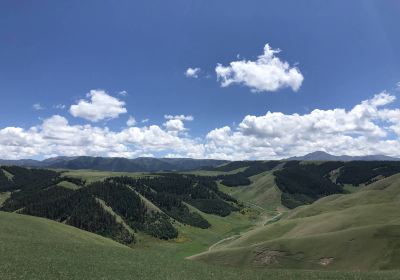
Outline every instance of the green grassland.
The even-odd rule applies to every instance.
[[[245,213],[233,212],[228,217],[222,217],[205,213],[201,213],[202,216],[209,221],[211,227],[207,229],[203,229],[177,223],[175,225],[179,232],[178,238],[168,241],[163,241],[152,238],[146,235],[139,235],[138,244],[134,247],[154,251],[162,251],[166,254],[178,257],[182,259],[191,255],[199,253],[206,250],[213,244],[224,238],[244,232],[253,227],[257,221],[259,212],[248,209]],[[188,205],[192,211],[199,212],[198,210]]]
[[[234,174],[244,171],[248,167],[243,167],[228,171],[221,171],[203,170],[185,171],[178,173],[185,174],[189,174],[203,176],[213,176]]]
[[[0,212],[0,279],[273,279],[400,279],[400,272],[394,270],[400,267],[400,173],[366,186],[354,187],[350,185],[344,186],[348,194],[331,195],[318,200],[312,204],[289,210],[281,205],[281,192],[275,183],[273,171],[266,171],[249,178],[251,182],[249,186],[228,187],[218,184],[220,190],[238,199],[245,207],[225,217],[203,213],[188,204],[190,211],[199,213],[212,224],[210,228],[204,229],[173,222],[179,233],[177,238],[166,241],[155,238],[141,232],[135,232],[136,243],[127,247],[106,238],[62,224],[45,219],[11,213]],[[154,176],[147,173],[112,172],[88,170],[64,170],[62,176],[83,179],[89,183],[116,176],[128,176],[133,177]],[[221,175],[229,172],[199,170],[185,173],[200,175]],[[117,217],[117,222],[124,222],[104,201],[97,200],[107,211]],[[81,186],[62,180],[58,185],[70,189],[76,189]],[[158,207],[140,195],[151,211],[162,212]],[[0,193],[0,205],[9,197],[10,193]],[[240,168],[229,173],[244,171]]]
[[[80,188],[79,186],[71,182],[66,181],[62,181],[56,185],[60,186],[66,188],[66,189],[77,190]]]
[[[132,249],[108,239],[62,224],[40,218],[11,213],[0,212],[0,278],[5,280],[14,279],[150,279],[243,279],[283,279],[287,280],[296,279],[344,279],[398,279],[398,272],[373,273],[301,271],[293,270],[275,270],[226,268],[185,260],[178,257],[172,257],[161,250],[157,251],[138,249]]]
[[[102,181],[107,178],[109,177],[124,176],[133,177],[133,178],[146,176],[146,173],[140,172],[117,172],[107,171],[85,170],[63,170],[63,171],[62,175],[66,177],[79,178],[85,180],[87,184],[98,181]]]
[[[287,213],[280,221],[256,228],[225,244],[217,250],[210,251],[193,257],[193,259],[209,263],[249,267],[291,268],[312,269],[353,270],[376,270],[397,269],[400,262],[400,214],[398,210],[400,206],[400,175],[398,174],[369,185],[352,194],[338,195],[332,195],[321,199],[310,205],[299,207]]]
[[[151,176],[157,176],[148,174],[150,173],[140,172],[120,172],[108,171],[88,170],[84,169],[76,170],[62,170],[56,169],[56,171],[62,171],[63,176],[67,177],[80,178],[86,180],[87,184],[97,181],[102,181],[108,177],[125,176],[136,178],[138,177]],[[202,170],[183,172],[178,173],[185,174],[190,174],[204,176],[214,176],[224,174],[234,174],[242,171],[247,168],[243,167],[245,168],[240,168],[229,172],[213,171]]]

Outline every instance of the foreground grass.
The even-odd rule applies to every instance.
[[[344,272],[297,271],[289,270],[264,270],[260,269],[246,270],[214,266],[171,257],[161,251],[157,252],[138,249],[131,249],[108,239],[65,225],[44,219],[11,213],[0,212],[0,279],[127,279],[179,279],[262,279],[281,280],[302,279],[372,279],[399,279],[399,272],[369,273]]]

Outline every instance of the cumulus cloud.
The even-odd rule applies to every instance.
[[[169,120],[163,124],[165,127],[167,131],[179,132],[183,131],[187,130],[186,129],[182,120],[178,119],[171,119]]]
[[[184,121],[192,121],[194,120],[193,116],[189,115],[164,115],[164,118],[168,120],[163,124],[167,131],[177,134],[185,131],[188,130],[184,125]]]
[[[117,93],[119,94],[117,95],[126,96],[128,95],[128,92],[124,90],[123,90]]]
[[[342,154],[355,155],[382,154],[400,157],[400,108],[394,107],[395,96],[387,92],[382,92],[357,104],[349,110],[338,108],[327,110],[316,109],[306,114],[286,114],[279,112],[268,112],[263,115],[246,115],[237,126],[225,126],[213,129],[207,133],[205,137],[196,137],[190,136],[184,122],[193,119],[184,115],[166,115],[166,120],[163,125],[137,126],[129,126],[119,130],[115,130],[90,124],[82,125],[71,125],[66,118],[58,115],[45,119],[38,125],[26,129],[19,127],[7,127],[0,129],[0,158],[16,158],[45,157],[51,155],[63,155],[72,156],[83,155],[135,157],[145,155],[181,157],[236,159],[279,159],[321,150],[338,155]]]
[[[39,103],[36,103],[32,105],[32,108],[37,111],[46,109]]]
[[[193,116],[189,115],[164,115],[165,120],[166,119],[170,119],[169,120],[175,119],[183,121],[192,121],[194,120]]]
[[[75,117],[80,117],[90,121],[95,122],[106,119],[112,119],[117,117],[121,114],[126,113],[125,102],[118,99],[108,94],[103,90],[91,90],[86,96],[91,100],[79,100],[78,104],[72,105],[69,110],[71,114]]]
[[[304,78],[300,71],[297,67],[291,67],[288,62],[282,60],[275,55],[281,51],[278,49],[272,49],[267,43],[264,48],[264,53],[258,57],[256,61],[247,60],[240,60],[231,62],[228,66],[224,66],[219,63],[215,69],[218,81],[220,81],[222,87],[227,87],[233,84],[240,84],[248,87],[255,92],[269,92],[276,91],[282,88],[289,87],[296,92],[299,89],[304,79]]]
[[[126,123],[128,127],[129,126],[135,126],[137,123],[134,117],[130,116],[129,117]]]
[[[17,127],[7,127],[0,130],[0,158],[17,158],[56,155],[76,156],[80,155],[133,157],[147,155],[163,151],[177,150],[186,155],[193,157],[199,157],[202,153],[201,146],[196,145],[195,141],[187,137],[180,137],[156,125],[141,127],[130,127],[117,131],[113,131],[105,127],[99,127],[88,124],[84,125],[70,125],[66,118],[58,115],[53,116],[44,120],[40,125],[25,129]]]
[[[201,69],[197,67],[196,68],[192,68],[190,67],[184,72],[186,73],[184,73],[186,77],[191,78],[198,78],[199,72],[200,74]]]
[[[399,156],[400,152],[396,151],[400,146],[399,136],[400,130],[400,110],[383,107],[394,102],[395,97],[383,91],[370,99],[363,101],[348,111],[339,108],[330,110],[323,110],[317,109],[307,114],[284,114],[280,112],[268,112],[262,116],[248,115],[240,122],[236,130],[226,127],[215,129],[207,134],[207,144],[216,155],[233,155],[243,158],[282,158],[295,155],[299,155],[319,150],[323,150],[335,154],[361,155],[370,154],[383,154]],[[393,133],[398,135],[394,138],[389,135]]]

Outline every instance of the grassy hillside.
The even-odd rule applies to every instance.
[[[398,210],[400,206],[400,175],[398,174],[371,184],[355,193],[343,195],[334,195],[323,198],[311,205],[298,207],[285,215],[280,221],[259,227],[244,234],[219,248],[194,257],[192,258],[204,262],[238,266],[254,267],[324,269],[365,270],[393,269],[398,268],[400,261],[400,214]]]
[[[0,208],[6,200],[10,197],[11,193],[9,192],[0,192]]]
[[[77,190],[81,188],[77,185],[71,182],[66,181],[62,181],[57,184],[57,186],[65,187],[64,188],[72,190]]]
[[[0,212],[0,278],[4,280],[19,279],[139,279],[147,280],[168,279],[246,279],[292,280],[297,279],[325,279],[329,280],[338,279],[348,280],[359,279],[398,279],[398,272],[374,273],[319,272],[311,271],[276,270],[246,270],[231,268],[222,268],[185,260],[167,255],[162,251],[155,252],[142,249],[132,249],[106,238],[65,225],[41,218],[27,216],[11,213]]]
[[[267,171],[250,177],[252,183],[248,186],[228,187],[221,184],[219,186],[221,190],[231,195],[231,196],[248,205],[264,209],[270,211],[276,211],[277,208],[282,208],[281,199],[281,192],[275,183],[273,175],[271,171]]]

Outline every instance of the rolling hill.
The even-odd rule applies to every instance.
[[[3,201],[0,210],[20,213],[43,217],[68,224],[82,229],[108,237],[125,244],[135,243],[135,236],[134,231],[139,231],[161,239],[169,239],[176,238],[178,234],[175,223],[201,228],[210,228],[209,222],[198,212],[191,210],[192,207],[204,213],[212,214],[224,217],[235,211],[239,211],[240,207],[235,199],[218,189],[217,184],[212,178],[187,174],[165,173],[143,175],[135,178],[126,176],[110,177],[88,184],[81,178],[67,177],[58,172],[45,169],[31,169],[15,166],[1,166],[0,171],[0,192],[8,193],[8,198]]]
[[[391,161],[363,162],[240,161],[188,172],[139,173],[75,170],[58,172],[53,170],[7,166],[0,166],[0,207],[4,212],[0,212],[0,252],[3,256],[0,266],[6,279],[22,278],[15,266],[26,262],[25,275],[39,275],[40,270],[53,279],[60,272],[60,279],[77,279],[83,274],[85,278],[128,279],[130,274],[141,279],[259,279],[371,279],[397,279],[400,260],[400,216],[398,212],[400,193],[400,163]],[[9,252],[15,252],[15,258],[5,259]],[[84,272],[84,264],[94,269]],[[395,270],[390,272],[372,272],[378,270]],[[89,251],[94,254],[93,260],[89,258]],[[44,255],[38,257],[35,250]],[[42,250],[54,250],[50,254]],[[45,217],[54,221],[31,216]],[[49,244],[44,244],[47,237]],[[80,260],[84,263],[76,264]]]
[[[285,280],[304,279],[322,279],[333,280],[339,278],[345,280],[366,279],[398,279],[399,274],[395,272],[382,273],[338,272],[297,271],[285,270],[253,270],[229,268],[222,268],[180,259],[168,256],[161,251],[157,252],[139,249],[132,249],[106,238],[59,223],[45,219],[0,211],[0,278],[4,280],[19,279],[25,280],[40,279],[134,279],[152,280],[163,279],[195,279],[240,279],[244,280],[257,279]]]
[[[351,194],[337,194],[325,197],[309,205],[299,207],[285,214],[279,221],[258,227],[229,242],[225,243],[214,250],[192,257],[192,259],[209,263],[234,266],[251,267],[350,270],[389,270],[398,268],[400,259],[400,215],[398,211],[400,204],[400,173],[366,186]]]

